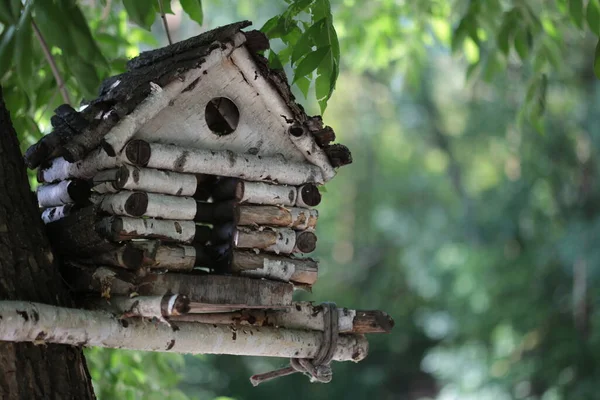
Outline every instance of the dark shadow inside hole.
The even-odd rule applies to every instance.
[[[237,128],[239,121],[239,111],[236,105],[229,99],[222,97],[218,97],[210,100],[206,106],[205,113],[205,120],[210,130],[216,135],[221,136],[231,134]]]

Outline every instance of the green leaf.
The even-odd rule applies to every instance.
[[[100,79],[99,79],[94,65],[85,61],[80,58],[72,57],[67,59],[69,68],[76,79],[78,84],[77,86],[81,91],[85,98],[94,98],[96,95],[97,89],[100,83]]]
[[[162,9],[165,14],[175,14],[172,9],[171,4],[171,0],[151,0],[154,1],[154,7],[156,12],[159,13],[161,8],[160,6],[161,4],[162,5]],[[160,3],[160,5],[159,6],[159,1]]]
[[[0,79],[4,78],[3,77],[13,64],[13,57],[15,40],[16,26],[10,26],[5,29],[0,37]]]
[[[123,4],[128,15],[131,20],[138,25],[150,31],[150,29],[155,19],[156,15],[153,4],[155,2],[152,0],[123,0]]]
[[[569,0],[569,14],[574,22],[578,28],[583,29],[584,25],[584,17],[583,13],[584,11],[583,0]]]
[[[311,51],[313,46],[321,47],[319,45],[329,45],[329,43],[317,43],[317,40],[321,39],[320,31],[322,30],[325,24],[326,19],[322,19],[315,23],[308,29],[307,29],[297,41],[294,46],[292,55],[291,56],[291,63],[294,64],[300,59]]]
[[[269,50],[268,60],[269,66],[271,69],[283,70],[284,68],[279,57],[277,53],[271,49],[272,50]]]
[[[299,89],[306,99],[308,97],[308,93],[310,88],[311,80],[307,77],[302,77],[297,80],[295,84]]]
[[[598,77],[600,80],[600,39],[596,47],[594,61],[594,70],[596,77]]]
[[[600,36],[600,0],[589,0],[589,2],[586,11],[586,18],[591,31],[596,35]]]
[[[57,4],[53,1],[37,1],[35,7],[36,14],[35,21],[41,32],[46,42],[51,46],[55,46],[60,48],[66,52],[73,54],[77,51],[68,28],[72,23],[70,15],[59,8]]]
[[[299,78],[306,76],[315,70],[321,63],[331,52],[331,46],[325,46],[314,51],[305,56],[296,68],[293,82],[295,83]]]
[[[12,25],[18,21],[18,18],[15,18],[11,5],[10,0],[0,0],[0,23],[6,26]]]
[[[532,36],[530,31],[526,28],[522,28],[517,31],[515,36],[514,43],[515,48],[520,57],[523,62],[525,62],[528,56],[532,43]]]
[[[203,21],[203,17],[202,0],[180,0],[180,3],[184,11],[189,15],[191,19],[195,21],[202,26]]]

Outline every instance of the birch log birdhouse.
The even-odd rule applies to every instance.
[[[255,378],[254,383],[298,370],[315,380],[328,381],[319,368],[333,360],[358,361],[368,354],[364,333],[389,332],[394,322],[381,311],[361,311],[293,302],[294,289],[309,290],[318,278],[318,262],[308,256],[317,246],[318,205],[322,199],[318,187],[334,177],[338,168],[353,161],[347,147],[333,143],[336,134],[317,116],[308,116],[294,98],[283,72],[270,69],[259,52],[268,48],[268,39],[258,31],[241,31],[251,24],[246,21],[228,25],[161,49],[145,52],[128,62],[128,72],[105,80],[98,96],[79,112],[63,104],[52,118],[53,131],[27,150],[25,158],[29,168],[38,168],[37,198],[54,247],[65,262],[64,278],[79,297],[81,310],[70,310],[63,318],[79,311],[99,313],[97,321],[131,320],[109,339],[90,335],[83,344],[165,351],[217,353],[292,357],[291,369]],[[45,341],[65,342],[65,332],[46,327]],[[151,317],[179,329],[152,328],[138,322]],[[143,336],[138,339],[122,331],[128,329]],[[195,334],[203,338],[204,344],[193,343]]]

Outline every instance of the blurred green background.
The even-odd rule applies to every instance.
[[[337,363],[332,384],[309,384],[306,378],[296,374],[252,389],[248,376],[285,365],[287,360],[218,356],[189,356],[90,349],[86,353],[99,399],[514,399],[600,399],[600,315],[598,311],[600,267],[600,197],[598,148],[600,144],[600,91],[594,68],[596,37],[600,30],[600,4],[596,1],[550,1],[332,0],[332,13],[341,48],[340,75],[323,119],[352,151],[355,163],[342,168],[323,194],[318,225],[320,277],[311,295],[298,298],[334,302],[351,308],[386,310],[397,322],[393,334],[370,336],[370,355],[359,364]],[[81,1],[96,42],[108,59],[97,78],[121,71],[125,60],[143,50],[167,44],[160,17],[153,22],[150,33],[131,24],[121,2]],[[189,18],[177,0],[170,3],[173,13],[167,15],[173,39],[179,41],[213,27],[249,18],[257,29],[290,6],[285,1],[205,0],[202,26]],[[23,90],[22,78],[8,73],[2,83],[25,149],[49,129],[48,116],[62,100],[50,90],[46,99]],[[305,99],[295,86],[294,91],[311,115],[321,113],[312,93]],[[52,85],[51,73],[41,60],[37,68],[40,84]],[[73,97],[86,96],[80,80],[66,82]],[[67,64],[59,45],[53,50],[60,63]],[[272,42],[277,52],[286,45],[278,38]]]

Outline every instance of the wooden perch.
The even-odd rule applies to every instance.
[[[153,169],[124,165],[117,169],[106,170],[98,173],[93,177],[94,190],[99,193],[113,193],[123,190],[141,191],[145,192],[158,193],[185,197],[190,196],[202,200],[206,200],[210,195],[210,186],[214,177],[203,175],[183,174],[170,171],[164,171]]]
[[[237,251],[233,250],[227,263],[221,263],[221,269],[230,272],[244,276],[272,279],[278,280],[286,282],[290,281],[296,283],[312,285],[317,281],[318,273],[318,265],[316,261],[310,258],[293,258],[264,253],[257,254],[250,251]]]
[[[59,307],[29,302],[0,300],[0,315],[2,319],[0,326],[0,340],[4,341],[21,342],[25,341],[55,343],[77,346],[92,346],[147,351],[163,351],[192,354],[223,354],[282,357],[313,358],[322,344],[323,332],[263,327],[246,327],[238,329],[224,325],[178,322],[175,328],[166,324],[151,324],[141,319],[120,320],[117,316],[104,311],[94,311]],[[368,342],[363,335],[339,335],[333,360],[358,362],[366,357],[368,350]]]
[[[256,230],[246,227],[236,227],[231,223],[220,226],[214,229],[215,241],[232,243],[234,247],[244,249],[258,249],[277,253],[290,254],[296,252],[308,253],[315,250],[317,238],[315,234],[311,231],[295,231],[289,228],[278,228],[262,227]]]
[[[293,286],[287,283],[267,280],[262,280],[231,276],[199,274],[171,273],[129,277],[118,270],[106,267],[94,268],[71,268],[65,276],[74,291],[82,293],[96,292],[111,295],[129,295],[134,292],[145,296],[157,296],[169,293],[177,293],[184,294],[190,298],[190,308],[206,311],[221,311],[245,308],[274,308],[290,306],[292,300]]]
[[[321,307],[308,302],[296,302],[287,310],[244,310],[226,313],[209,313],[178,315],[168,319],[172,321],[198,322],[207,324],[230,325],[241,327],[248,326],[261,327],[265,326],[270,327],[323,331],[323,319]],[[362,334],[373,333],[391,333],[394,323],[393,319],[385,312],[374,310],[353,310],[345,308],[338,308],[340,333],[358,333]]]
[[[121,241],[140,238],[159,239],[169,242],[174,242],[191,243],[194,239],[197,233],[203,234],[205,230],[204,227],[197,227],[194,221],[178,220],[161,220],[149,218],[109,217],[105,217],[100,220],[97,225],[96,230],[110,240],[115,241]]]
[[[294,186],[276,185],[259,182],[246,182],[238,178],[223,178],[216,184],[212,194],[213,200],[217,201],[226,200],[235,200],[241,203],[247,203],[269,205],[275,205],[307,207],[313,207],[320,203],[321,197],[317,187],[313,184],[307,184],[297,188]]]
[[[39,206],[44,208],[63,205],[73,203],[84,203],[90,198],[90,186],[86,181],[78,180],[66,180],[55,184],[41,185],[36,189]]]
[[[335,171],[331,164],[327,155],[317,144],[312,136],[306,127],[300,124],[292,124],[288,130],[289,135],[291,140],[304,155],[307,160],[321,169],[323,180],[328,181],[335,176]]]
[[[134,165],[153,168],[189,173],[194,173],[233,177],[238,177],[252,181],[263,181],[286,184],[297,185],[309,182],[323,183],[323,177],[320,169],[314,165],[287,160],[282,157],[270,157],[247,154],[239,154],[226,150],[220,151],[189,148],[180,146],[156,143],[150,143],[140,140],[133,140],[127,144],[125,149],[126,161]]]

